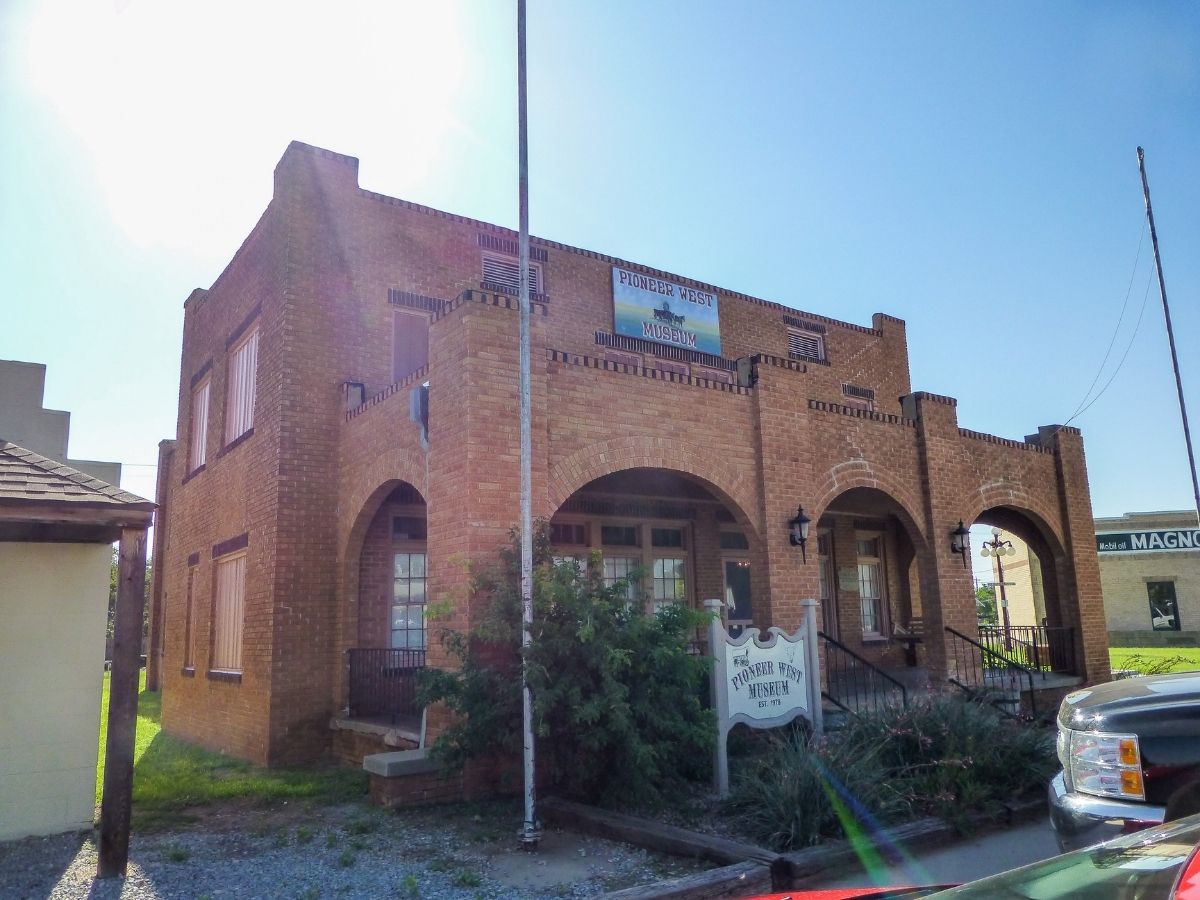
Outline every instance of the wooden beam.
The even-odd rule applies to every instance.
[[[85,501],[5,501],[0,501],[0,522],[105,525],[135,528],[148,528],[152,522],[154,505],[150,503],[126,504]]]
[[[146,534],[145,528],[124,528],[121,533],[119,548],[118,577],[103,794],[101,804],[98,878],[124,877],[127,868],[133,780],[133,757],[135,738],[142,631],[145,600]]]

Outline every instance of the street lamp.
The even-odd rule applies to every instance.
[[[996,557],[997,579],[996,584],[999,588],[1003,622],[1004,641],[1006,652],[1010,652],[1012,648],[1011,639],[1011,630],[1003,568],[1002,557],[1006,555],[1015,555],[1017,551],[1011,541],[1001,539],[1002,531],[998,528],[992,527],[993,540],[982,542],[981,557]]]

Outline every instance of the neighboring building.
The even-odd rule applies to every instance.
[[[997,613],[1000,618],[999,624],[1003,624],[1002,603],[1007,600],[1009,623],[1014,626],[1030,627],[1043,625],[1046,618],[1045,598],[1042,588],[1042,571],[1041,562],[1026,542],[1017,536],[1001,531],[998,540],[1010,542],[1013,552],[1000,557],[991,554],[990,561],[992,570],[991,583],[995,589],[997,600]],[[996,537],[990,537],[988,541],[995,541]]]
[[[1094,519],[1110,645],[1118,647],[1159,646],[1200,646],[1200,531],[1195,510],[1129,513],[1119,517]]]
[[[151,671],[163,684],[163,727],[171,734],[259,762],[282,765],[333,756],[352,762],[383,746],[413,746],[445,728],[445,712],[428,710],[426,726],[364,722],[363,690],[393,684],[410,665],[451,663],[424,621],[426,598],[447,599],[457,628],[474,622],[465,564],[492,562],[519,515],[517,236],[510,230],[362,190],[356,159],[294,142],[276,167],[273,200],[211,289],[194,291],[185,303],[177,439],[160,445],[160,527],[156,529]],[[959,524],[990,523],[1031,543],[1041,563],[1047,622],[1064,634],[1072,671],[1085,680],[1108,677],[1107,648],[1082,440],[1077,429],[1050,425],[1020,442],[958,428],[955,399],[911,390],[904,321],[882,313],[860,326],[537,237],[532,242],[534,515],[549,518],[558,556],[600,552],[605,580],[644,566],[647,606],[724,596],[736,601],[730,623],[797,628],[803,597],[823,599],[823,631],[878,666],[901,667],[912,644],[891,640],[898,626],[922,630],[917,659],[935,683],[945,683],[959,634],[974,635],[977,626],[970,561],[950,549]],[[804,552],[788,538],[799,505],[813,521]]]
[[[0,617],[5,625],[0,630],[0,840],[91,828],[94,819],[98,738],[112,546],[126,528],[140,531],[143,542],[153,509],[152,503],[0,438]]]
[[[48,458],[59,461],[77,470],[112,485],[119,485],[121,477],[121,463],[71,459],[67,454],[71,413],[66,411],[45,409],[43,403],[46,372],[46,366],[42,364],[0,359],[0,437]]]

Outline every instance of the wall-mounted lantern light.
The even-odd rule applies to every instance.
[[[964,525],[963,521],[960,519],[957,528],[951,532],[951,551],[962,556],[964,568],[967,564],[967,552],[969,536],[969,531]]]
[[[811,520],[804,514],[802,505],[798,506],[797,515],[788,521],[790,542],[792,546],[800,546],[802,553],[802,559],[806,564],[806,546]]]

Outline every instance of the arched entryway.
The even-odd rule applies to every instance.
[[[554,556],[593,566],[607,584],[627,583],[631,602],[643,603],[650,612],[668,603],[684,603],[697,608],[706,598],[724,598],[729,625],[735,633],[752,624],[764,627],[768,609],[765,600],[766,582],[758,533],[748,516],[713,484],[695,475],[665,468],[634,467],[596,477],[573,492],[555,509],[550,526]],[[629,581],[634,573],[641,573],[640,579]]]
[[[1070,565],[1058,536],[1039,515],[1028,509],[1005,505],[987,508],[977,516],[970,532],[979,619],[980,642],[1037,671],[1076,675],[1076,652],[1077,616],[1063,600],[1071,591],[1065,581]]]
[[[930,590],[922,590],[923,572],[928,569],[919,562],[928,559],[927,545],[911,511],[899,500],[878,487],[853,487],[835,496],[820,512],[815,526],[819,589],[822,611],[822,630],[830,637],[853,649],[873,664],[886,668],[913,668],[919,664],[923,598]]]
[[[415,700],[415,672],[426,664],[427,632],[426,617],[428,570],[426,501],[418,489],[407,481],[395,480],[382,484],[367,498],[351,529],[344,556],[343,587],[340,608],[340,631],[347,660],[346,676],[339,688],[339,703],[354,720],[378,720],[415,729],[421,714]]]

